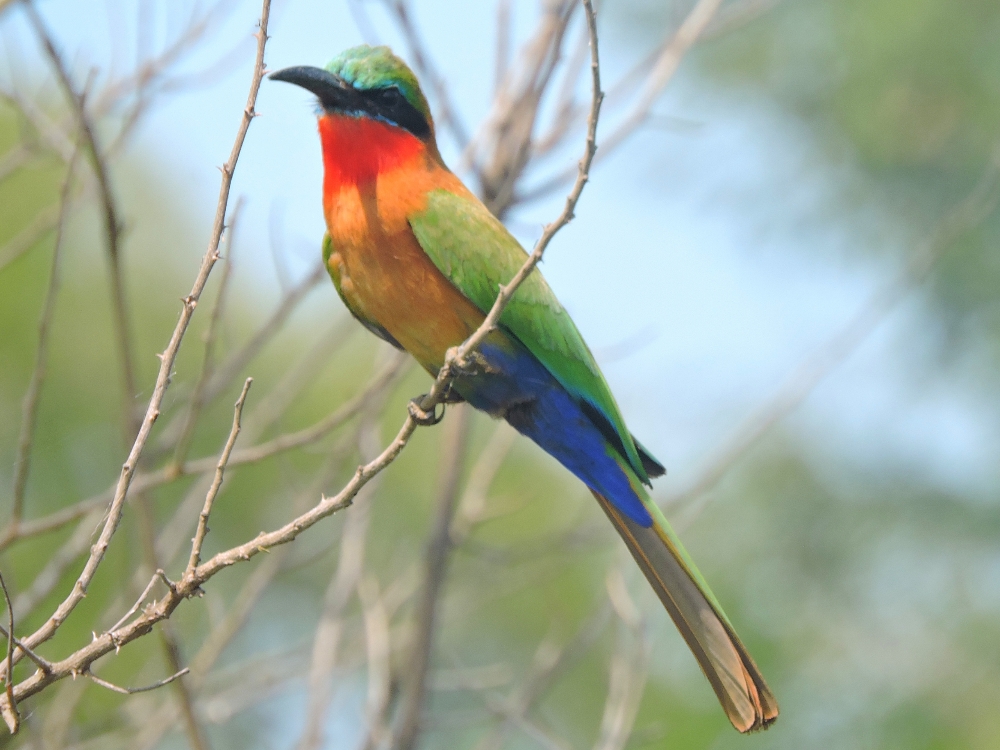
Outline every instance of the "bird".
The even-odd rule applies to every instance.
[[[414,72],[386,46],[360,45],[340,53],[325,68],[295,65],[270,74],[270,79],[300,86],[318,97],[317,116],[323,163],[322,205],[327,228],[321,255],[338,294],[351,314],[370,332],[409,354],[435,378],[450,348],[462,343],[483,323],[501,284],[509,282],[528,257],[518,241],[445,164],[437,146],[434,120]],[[779,715],[776,699],[718,601],[646,488],[666,470],[631,433],[590,349],[538,269],[534,270],[516,291],[496,325],[452,381],[448,396],[507,422],[546,451],[587,486],[613,524],[695,656],[732,725],[742,733],[768,727]]]

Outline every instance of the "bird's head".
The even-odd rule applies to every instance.
[[[323,68],[304,66],[285,68],[270,75],[272,80],[289,82],[301,86],[317,96],[323,115],[343,115],[360,118],[371,118],[405,130],[422,140],[433,139],[433,122],[427,102],[420,88],[416,77],[409,67],[386,46],[361,45],[344,51]]]

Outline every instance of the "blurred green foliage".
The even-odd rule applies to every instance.
[[[915,253],[953,207],[960,204],[986,172],[996,172],[1000,148],[1000,6],[990,0],[971,0],[958,4],[943,0],[789,0],[752,20],[748,25],[702,46],[696,57],[704,73],[720,83],[751,90],[812,126],[832,166],[846,162],[860,163],[868,182],[850,184],[851,201],[877,203],[891,210],[902,231],[910,231]],[[967,228],[931,281],[945,333],[943,353],[953,357],[957,348],[984,350],[997,364],[1000,360],[1000,216],[994,209],[986,220]],[[877,254],[883,249],[874,244],[858,250]]]

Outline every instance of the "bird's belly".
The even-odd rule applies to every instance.
[[[464,341],[481,323],[485,316],[461,294],[433,264],[421,248],[407,226],[404,231],[379,236],[337,236],[331,232],[334,251],[330,255],[329,264],[339,264],[341,290],[351,305],[384,328],[431,373],[436,373],[442,364],[447,349]]]

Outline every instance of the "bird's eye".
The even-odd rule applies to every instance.
[[[371,90],[367,95],[372,113],[385,119],[411,132],[419,137],[423,137],[428,134],[430,129],[426,119],[406,97],[398,86],[392,85],[387,87]]]
[[[378,94],[383,101],[387,103],[395,103],[404,98],[399,88],[394,86],[378,89]]]

